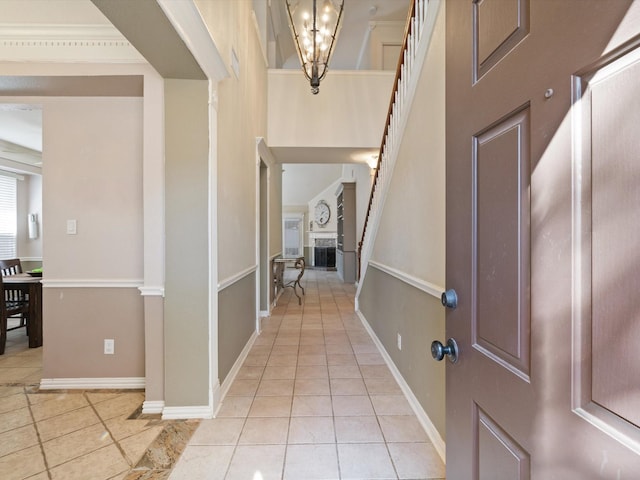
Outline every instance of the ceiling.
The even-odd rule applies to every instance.
[[[330,69],[335,70],[346,70],[369,69],[368,42],[371,22],[406,21],[410,0],[345,0],[342,28],[335,46]],[[41,25],[45,29],[53,25],[59,29],[67,25],[75,28],[100,26],[113,28],[110,21],[94,4],[102,7],[111,3],[100,0],[45,0],[1,0],[3,13],[0,23],[0,27],[8,25],[37,27]],[[42,109],[36,105],[0,104],[0,164],[10,169],[11,162],[21,162],[28,165],[24,172],[38,173],[41,163],[42,141]],[[321,166],[316,166],[312,176],[320,183],[326,176],[333,177],[338,163],[364,162],[371,154],[370,150],[341,149],[312,149],[301,156],[299,149],[280,149],[273,153],[280,163],[289,163],[305,157],[309,163],[333,163],[326,167],[327,173],[320,174]],[[277,68],[300,68],[288,24],[284,0],[268,0],[271,35],[276,39],[279,60],[273,66]],[[148,2],[138,1],[127,4],[128,10],[135,5],[149,9]],[[308,186],[307,192],[315,192],[319,187]],[[143,19],[148,13],[141,12]],[[238,1],[234,0],[216,0],[221,1]]]

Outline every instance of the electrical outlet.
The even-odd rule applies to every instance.
[[[115,351],[115,343],[114,339],[104,339],[104,354],[114,355]]]
[[[397,344],[398,350],[401,350],[402,348],[402,338],[400,333],[398,333],[397,336]]]

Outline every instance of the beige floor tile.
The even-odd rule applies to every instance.
[[[372,342],[368,343],[352,344],[353,351],[357,354],[372,353],[379,354],[379,351],[376,345]]]
[[[299,347],[296,345],[278,345],[273,347],[271,351],[271,356],[280,355],[296,355],[297,357]]]
[[[29,424],[0,434],[0,457],[31,447],[39,444],[37,434],[33,424]]]
[[[329,379],[328,370],[327,366],[323,365],[315,365],[313,366],[298,366],[296,372],[296,378],[304,378],[308,379],[321,378]]]
[[[261,381],[256,392],[256,396],[292,396],[294,389],[294,379],[267,379]]]
[[[444,478],[446,474],[444,464],[441,459],[436,450],[431,443],[389,443],[388,448],[392,459],[400,479],[413,479],[417,478],[434,479]]]
[[[361,416],[359,417],[335,417],[335,427],[337,442],[340,443],[382,443],[384,440],[376,417],[372,416]]]
[[[430,442],[424,430],[418,420],[416,416],[408,416],[379,416],[378,419],[385,438],[386,442]]]
[[[339,343],[334,343],[329,340],[327,341],[331,343],[326,344],[326,351],[327,355],[336,354],[353,354],[352,348],[349,342]]]
[[[18,394],[24,394],[24,387],[20,386],[1,386],[0,384],[0,398],[3,398],[8,396],[12,396]]]
[[[370,397],[375,411],[378,416],[385,415],[413,415],[414,413],[409,403],[406,399],[404,395],[371,395]]]
[[[272,345],[275,339],[276,335],[265,332],[262,332],[256,339],[254,343],[254,345]],[[263,322],[263,328],[267,329],[270,324],[267,322]]]
[[[227,396],[254,396],[257,389],[260,381],[258,379],[244,380],[240,380],[236,379],[232,384],[227,392]]]
[[[266,354],[262,354],[260,355],[247,355],[243,364],[243,366],[265,366],[267,363],[269,357],[270,356]]]
[[[386,447],[384,444],[339,444],[338,449],[341,475],[341,479],[346,480],[356,480],[396,479],[397,477]]]
[[[194,480],[200,478],[210,480],[223,480],[233,454],[233,447],[225,446],[208,446],[196,445],[187,447],[169,477],[170,480]]]
[[[302,355],[302,354],[298,356],[298,365],[306,366],[313,365],[327,365],[327,360],[326,355]]]
[[[238,373],[235,378],[237,380],[253,380],[260,379],[265,368],[261,366],[244,366],[239,369]]]
[[[113,445],[109,445],[91,453],[72,460],[68,462],[51,469],[51,476],[53,480],[87,480],[87,472],[91,472],[91,480],[105,480],[109,479],[117,474],[128,470],[129,466],[117,448]]]
[[[276,479],[281,479],[284,466],[285,445],[275,445],[253,446],[248,445],[246,446],[238,446],[235,451],[229,467],[229,470],[225,480],[248,480],[261,479],[265,480]]]
[[[312,480],[319,479],[326,480],[339,479],[338,462],[336,449],[336,445],[288,445],[287,448],[284,472],[283,476],[284,480]]]
[[[289,367],[291,366],[295,367],[298,360],[298,356],[294,354],[295,355],[271,355],[268,360],[267,365],[268,367],[279,366]]]
[[[245,419],[241,418],[216,418],[202,421],[188,443],[191,445],[233,445],[237,444],[239,438],[245,423]]]
[[[247,419],[237,444],[242,445],[277,444],[285,444],[287,440],[288,427],[289,423],[289,418],[284,418],[249,418]]]
[[[359,353],[361,354],[356,354],[356,358],[359,365],[384,365],[385,363],[383,357],[378,353]]]
[[[95,451],[108,445],[113,443],[113,440],[102,424],[97,424],[42,443],[48,465],[51,467],[59,465],[79,456]]]
[[[20,392],[13,395],[9,396],[0,397],[0,414],[19,409],[24,408],[28,406],[27,398],[24,392]]]
[[[226,396],[223,401],[216,415],[218,418],[231,417],[240,417],[242,418],[247,416],[250,408],[253,401],[253,397],[241,396]]]
[[[250,348],[249,355],[268,355],[271,353],[272,347],[269,345],[255,345],[255,343],[251,349]]]
[[[313,345],[301,345],[299,349],[299,354],[304,355],[326,355],[326,348],[324,344],[317,344]]]
[[[2,433],[21,427],[31,424],[33,421],[31,414],[28,407],[27,407],[16,410],[0,414],[0,433]]]
[[[296,371],[296,366],[270,366],[266,367],[261,380],[270,379],[294,379]]]
[[[352,354],[327,354],[327,361],[329,366],[357,366],[356,357]]]
[[[334,413],[335,416],[372,416],[375,412],[368,396],[332,396],[332,400]]]
[[[329,366],[329,374],[330,378],[362,378],[359,367],[357,366]]]
[[[100,420],[90,405],[67,413],[55,416],[39,422],[36,425],[41,441],[45,442],[50,440],[93,425],[100,423]]]
[[[106,421],[105,423],[113,438],[118,441],[125,438],[135,435],[151,428],[150,421],[146,419],[129,419],[127,414],[122,416],[113,418]]]
[[[26,378],[39,371],[39,368],[29,367],[10,367],[6,368],[0,368],[0,383],[19,383]]]
[[[42,359],[36,356],[18,355],[6,356],[2,355],[4,356],[0,356],[0,368],[15,367],[40,368],[42,364]]]
[[[329,380],[325,378],[297,378],[295,381],[295,395],[330,395]]]
[[[86,396],[91,404],[95,405],[101,402],[114,399],[121,395],[121,392],[86,392]]]
[[[375,378],[394,379],[387,365],[360,365],[360,369],[363,378]]]
[[[28,478],[41,472],[45,472],[45,464],[41,449],[39,445],[34,446],[16,451],[13,453],[6,455],[0,457],[0,470],[3,480],[19,480]],[[45,473],[45,478],[48,478]]]
[[[336,436],[334,426],[334,421],[333,417],[292,417],[290,423],[288,441],[289,444],[303,444],[336,443]]]
[[[289,417],[291,414],[292,396],[265,396],[263,397],[255,397],[254,401],[249,412],[249,417]]]
[[[367,391],[364,383],[361,378],[332,378],[330,384],[332,395],[367,395]]]
[[[114,398],[98,403],[94,407],[101,419],[105,420],[124,415],[131,415],[135,410],[141,406],[144,400],[144,393],[124,393]]]
[[[31,406],[33,416],[36,421],[40,421],[75,410],[88,406],[88,402],[82,394],[76,393],[65,393],[61,394],[46,394],[46,398],[39,393],[29,397],[30,400],[35,397],[39,400],[43,401]]]
[[[331,396],[293,396],[292,413],[292,417],[305,416],[329,416],[333,415]]]
[[[365,384],[370,395],[376,395],[393,394],[400,395],[402,392],[400,388],[395,379],[391,378],[364,378]]]

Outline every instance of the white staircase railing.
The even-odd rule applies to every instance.
[[[398,64],[379,155],[361,239],[358,246],[359,272],[359,280],[364,277],[371,254],[382,210],[392,175],[404,131],[415,93],[417,81],[422,69],[435,23],[436,16],[441,0],[412,0],[406,28],[402,52]],[[357,296],[363,283],[359,281]]]

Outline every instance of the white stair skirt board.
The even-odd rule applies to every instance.
[[[40,390],[65,389],[145,389],[145,377],[125,377],[121,378],[109,377],[105,378],[63,378],[41,379],[40,386]]]
[[[144,414],[158,414],[162,413],[165,405],[165,402],[161,400],[154,401],[143,401],[142,412]]]
[[[384,359],[392,374],[396,380],[411,406],[418,419],[434,446],[440,456],[442,461],[446,463],[446,447],[444,441],[435,427],[427,414],[422,407],[410,388],[393,362],[391,358],[362,313],[358,309],[356,312],[365,328],[369,333]]]
[[[177,406],[167,407],[165,406],[162,412],[162,420],[188,419],[209,419],[213,418],[211,406],[204,405],[202,406]]]

